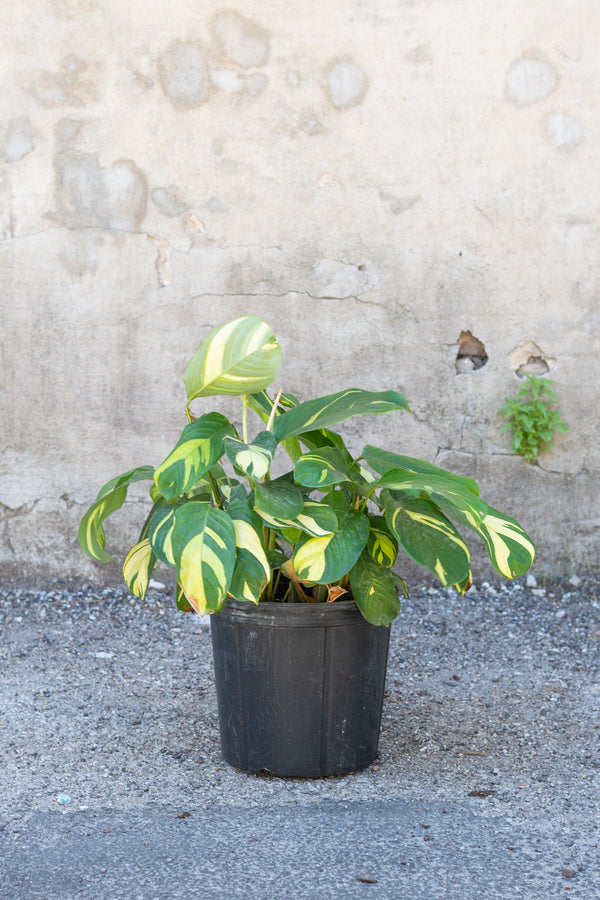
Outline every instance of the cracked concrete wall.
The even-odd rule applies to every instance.
[[[5,572],[105,577],[105,571],[81,556],[76,543],[77,520],[104,480],[136,464],[160,462],[183,424],[182,369],[205,331],[229,317],[255,311],[272,325],[285,350],[281,386],[306,398],[350,385],[403,390],[415,414],[352,421],[344,431],[356,450],[367,439],[477,477],[485,497],[522,520],[539,543],[539,568],[558,573],[597,567],[600,457],[595,389],[599,380],[600,134],[598,119],[600,8],[590,0],[573,0],[565,17],[563,0],[526,4],[513,0],[318,0],[256,0],[236,6],[186,0],[32,0],[0,10],[2,33],[0,115],[0,351],[2,363],[0,485],[0,565]],[[554,380],[570,430],[535,468],[512,456],[496,414],[506,395],[518,391],[517,368],[540,365]],[[107,535],[116,556],[129,525],[144,518],[142,493],[135,491]]]

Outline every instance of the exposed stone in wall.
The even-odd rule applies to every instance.
[[[457,374],[463,374],[475,371],[482,368],[488,361],[488,356],[484,344],[469,331],[462,331],[457,342],[457,353],[455,367]]]
[[[514,349],[510,355],[510,365],[512,370],[517,376],[522,377],[526,375],[535,375],[540,376],[548,373],[555,360],[546,357],[540,348],[533,341],[527,341]]]

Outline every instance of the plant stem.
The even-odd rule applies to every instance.
[[[248,411],[248,398],[246,393],[241,396],[242,404],[242,421],[243,439],[244,443],[248,443],[247,413]]]
[[[211,485],[211,490],[213,495],[213,499],[217,507],[221,509],[223,508],[223,500],[218,485],[213,476],[209,470],[208,474]]]
[[[273,404],[269,418],[266,427],[266,431],[272,431],[273,424],[277,408],[282,392],[281,388],[274,399]]]

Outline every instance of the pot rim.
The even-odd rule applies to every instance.
[[[369,627],[390,627],[372,625],[365,620],[354,600],[339,600],[329,603],[283,603],[276,601],[263,601],[256,605],[248,601],[237,601],[230,598],[222,610],[211,617],[211,623],[220,617],[240,622],[251,622],[259,626],[302,627],[315,627],[321,625],[341,625],[362,624]]]

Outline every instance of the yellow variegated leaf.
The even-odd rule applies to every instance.
[[[214,412],[202,416],[198,419],[185,427],[179,440],[172,451],[154,473],[154,480],[163,497],[170,500],[185,492],[210,470],[225,452],[224,439],[227,435],[234,435],[234,429],[225,417]]]
[[[259,317],[251,315],[232,320],[214,329],[202,341],[186,367],[184,381],[189,404],[195,397],[215,395],[233,395],[252,394],[263,390],[273,382],[279,373],[282,359],[281,350],[270,327]]]
[[[293,556],[293,566],[300,579],[323,584],[333,583],[349,573],[366,544],[369,533],[369,521],[366,515],[354,509],[335,509],[338,520],[338,529],[335,533],[321,537],[311,537],[307,535],[301,537],[296,546]]]
[[[143,466],[129,471],[120,476],[112,479],[100,489],[95,501],[84,514],[80,523],[78,534],[78,541],[83,551],[93,558],[105,562],[109,562],[113,559],[105,550],[106,539],[103,524],[104,520],[113,512],[119,509],[123,504],[127,495],[128,487],[135,482],[153,477],[154,469],[148,466]]]
[[[381,496],[385,504],[387,523],[400,544],[411,558],[428,569],[446,586],[462,582],[470,571],[470,554],[467,546],[454,526],[430,500],[408,496],[397,499],[392,498],[389,492],[384,491]]]
[[[156,557],[147,538],[134,546],[127,556],[123,566],[123,574],[129,591],[143,601],[147,591],[150,577],[156,565]]]
[[[175,513],[175,526],[172,536],[172,544],[178,579],[189,602],[202,616],[207,612],[219,610],[225,602],[234,567],[236,551],[234,526],[226,512],[201,502],[192,502],[177,509]]]
[[[494,509],[490,507],[481,524],[477,529],[484,541],[490,560],[498,572],[508,578],[513,578],[524,574],[531,565],[535,555],[535,546],[527,534],[516,521]]]
[[[387,567],[391,567],[395,562],[398,552],[398,544],[396,539],[391,533],[384,518],[380,516],[370,516],[370,532],[367,544],[367,549],[372,559],[378,564]]]
[[[313,583],[320,583],[326,567],[326,563],[325,552],[329,546],[333,537],[333,534],[320,537],[311,538],[299,546],[293,556],[293,566],[301,581],[309,581]]]

